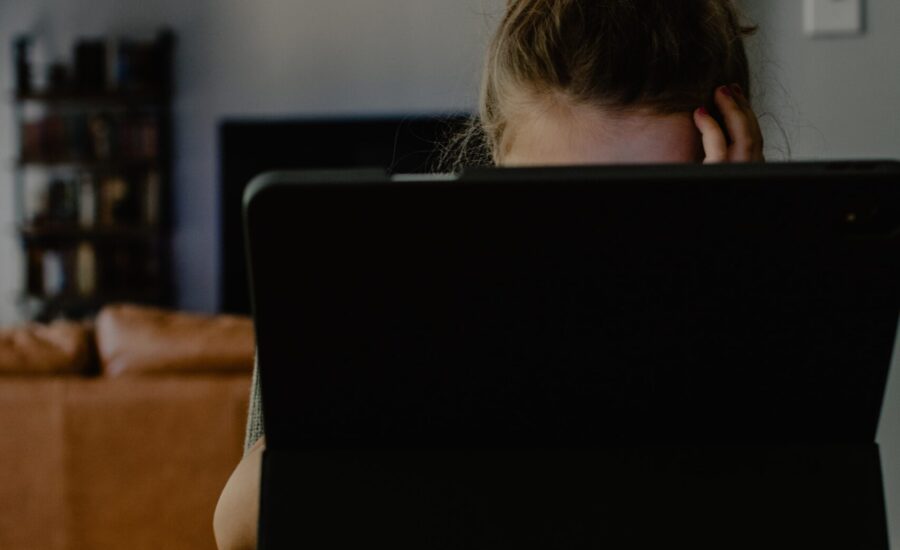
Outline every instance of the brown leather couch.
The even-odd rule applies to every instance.
[[[225,316],[208,317],[129,306],[105,308],[94,322],[36,325],[0,330],[0,548],[9,550],[140,549],[215,549],[212,520],[217,499],[229,476],[241,458],[254,349],[253,329],[249,319]]]

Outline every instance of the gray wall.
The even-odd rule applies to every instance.
[[[895,0],[863,0],[866,10],[866,32],[862,36],[846,38],[810,38],[804,35],[802,27],[803,2],[796,0],[744,0],[743,5],[748,18],[760,26],[759,34],[748,41],[760,95],[757,106],[765,124],[772,158],[783,158],[784,140],[776,125],[783,127],[789,140],[794,159],[875,158],[900,159],[900,35],[896,32],[900,23],[900,3]]]
[[[881,420],[876,440],[880,447],[889,525],[891,542],[894,548],[900,547],[900,326],[895,339],[895,346],[885,399],[881,415]]]
[[[47,39],[52,56],[67,56],[74,37],[95,34],[149,35],[163,22],[173,27],[179,38],[177,61],[175,203],[175,270],[183,308],[212,312],[217,307],[218,283],[216,124],[224,115],[290,115],[374,112],[420,112],[467,109],[473,107],[483,43],[503,0],[7,0],[1,0],[0,13],[0,90],[11,90],[9,39],[16,33],[32,30]],[[795,159],[900,157],[900,33],[900,1],[868,0],[867,34],[854,39],[812,40],[802,36],[801,2],[794,0],[744,0],[747,14],[763,28],[750,45],[761,93],[758,106],[766,128],[770,158],[781,158],[786,149],[777,125],[785,129]],[[12,224],[10,160],[16,155],[11,106],[0,106],[0,236],[0,326],[17,320],[12,298],[20,287],[21,266]],[[883,451],[893,539],[900,545],[900,374],[895,366],[879,436]]]

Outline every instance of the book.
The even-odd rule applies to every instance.
[[[42,271],[43,275],[42,288],[42,294],[45,296],[56,296],[64,291],[66,283],[66,276],[63,256],[61,252],[53,250],[46,250],[42,257]]]
[[[100,191],[100,198],[98,208],[98,219],[99,223],[109,226],[122,222],[121,215],[122,205],[125,200],[128,193],[128,184],[120,177],[116,176],[105,179],[101,184]]]
[[[78,203],[79,221],[79,225],[84,228],[89,228],[95,226],[97,217],[96,213],[97,207],[96,192],[94,179],[89,172],[82,172],[78,180],[79,198]]]
[[[143,212],[143,223],[150,227],[154,227],[159,224],[160,206],[160,178],[158,173],[154,171],[147,174],[144,187]]]
[[[103,40],[80,40],[75,47],[75,60],[74,82],[77,90],[86,93],[98,92],[105,90],[107,77],[106,64],[107,55],[106,50],[106,45]]]
[[[96,259],[94,247],[87,243],[81,243],[77,250],[76,268],[77,272],[76,276],[78,293],[83,296],[90,296],[94,294],[97,282],[96,277]]]

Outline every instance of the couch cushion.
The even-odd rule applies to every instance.
[[[186,377],[132,377],[80,379],[67,380],[65,454],[67,549],[188,550],[214,550],[213,519],[216,502],[231,473],[240,461],[250,377],[211,374]]]
[[[231,372],[250,373],[253,367],[255,340],[251,318],[226,315],[209,316],[128,305],[116,305],[103,308],[96,320],[96,337],[101,369],[107,375],[149,374],[219,372]]]
[[[0,549],[17,549],[67,550],[74,547],[66,545],[66,512],[65,505],[66,487],[64,469],[66,455],[64,402],[68,383],[81,381],[80,377],[57,377],[10,377],[0,378],[0,477]]]
[[[91,330],[88,325],[69,321],[58,321],[51,324],[30,323],[19,327],[0,329],[0,374],[38,374],[83,373],[91,366],[93,356],[91,342]]]

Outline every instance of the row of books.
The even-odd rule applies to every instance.
[[[22,123],[22,161],[49,162],[61,160],[82,161],[153,161],[159,156],[159,120],[152,116],[142,116],[136,117],[120,115],[82,114],[53,114],[40,119]]]
[[[166,78],[164,52],[160,46],[160,42],[141,42],[130,40],[121,40],[114,37],[106,40],[80,40],[75,47],[75,84],[78,89],[91,91],[100,90],[119,90],[138,91],[159,89]]]
[[[155,41],[141,41],[112,38],[104,39],[80,39],[74,46],[74,62],[71,66],[63,63],[55,63],[45,66],[41,59],[36,59],[43,50],[43,43],[37,43],[34,37],[26,35],[18,37],[15,43],[16,89],[19,94],[28,94],[36,92],[56,94],[88,94],[112,92],[129,93],[159,93],[168,87],[168,59],[172,45],[172,34],[163,30]]]
[[[61,295],[91,297],[99,293],[111,294],[127,292],[135,288],[146,288],[153,285],[159,280],[160,268],[157,261],[158,255],[151,253],[146,244],[128,243],[94,243],[82,242],[76,246],[60,249],[29,248],[28,253],[28,270],[27,291],[30,296],[49,298]]]
[[[45,186],[31,186],[32,194],[26,200],[25,220],[31,227],[67,227],[89,229],[97,227],[124,226],[135,226],[154,227],[160,222],[160,178],[157,172],[152,171],[139,175],[133,175],[127,178],[120,175],[99,176],[88,171],[75,175],[70,179],[54,178]]]

